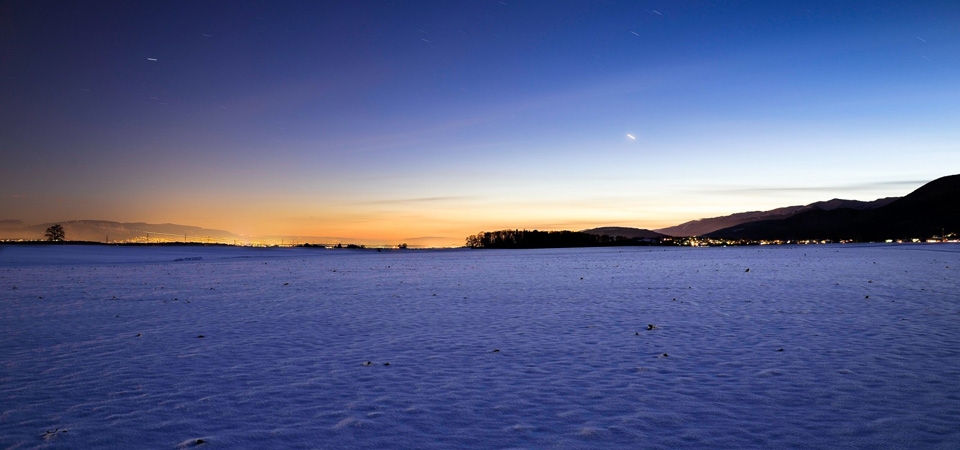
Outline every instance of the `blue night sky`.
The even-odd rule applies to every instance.
[[[456,246],[469,234],[506,228],[577,229],[608,225],[659,228],[699,218],[841,198],[865,200],[903,195],[932,179],[960,172],[960,2],[808,1],[603,1],[486,1],[190,2],[0,1],[0,218],[36,223],[77,219],[186,223],[251,235],[345,236],[368,242],[429,237]]]

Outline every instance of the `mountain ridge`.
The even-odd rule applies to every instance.
[[[612,237],[623,237],[633,239],[657,239],[669,236],[667,235],[646,229],[626,227],[608,226],[582,230],[579,232],[601,236],[606,235]]]
[[[718,230],[704,235],[709,238],[764,240],[796,240],[817,239],[871,241],[894,239],[900,240],[915,239],[926,239],[960,231],[960,175],[952,175],[939,178],[924,185],[905,196],[875,208],[862,209],[842,208],[827,210],[819,208],[800,212],[784,219],[749,222]]]
[[[871,201],[845,200],[836,198],[825,201],[820,201],[805,205],[799,205],[776,208],[771,210],[742,212],[723,216],[693,220],[674,226],[653,230],[653,231],[675,237],[703,236],[716,231],[746,223],[768,220],[784,219],[803,212],[817,210],[831,210],[847,208],[861,210],[878,208],[892,202],[902,197],[887,197]]]

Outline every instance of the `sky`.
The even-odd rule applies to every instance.
[[[601,226],[661,228],[696,219],[839,198],[865,200],[904,195],[937,177],[960,173],[960,2],[952,1],[497,1],[115,1],[0,1],[0,219],[38,223],[84,219],[195,225],[250,236],[336,236],[371,242],[429,238],[456,246],[473,233],[503,229],[577,230]]]

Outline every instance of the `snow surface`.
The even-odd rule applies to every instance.
[[[389,251],[176,247],[0,246],[0,448],[825,448],[960,448],[960,245],[920,245],[751,247],[695,249],[653,247],[616,249]]]

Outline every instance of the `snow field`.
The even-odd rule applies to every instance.
[[[960,247],[951,245],[692,248],[571,249],[516,251],[353,251],[179,247],[0,246],[0,448],[617,448],[957,448],[960,444]]]

